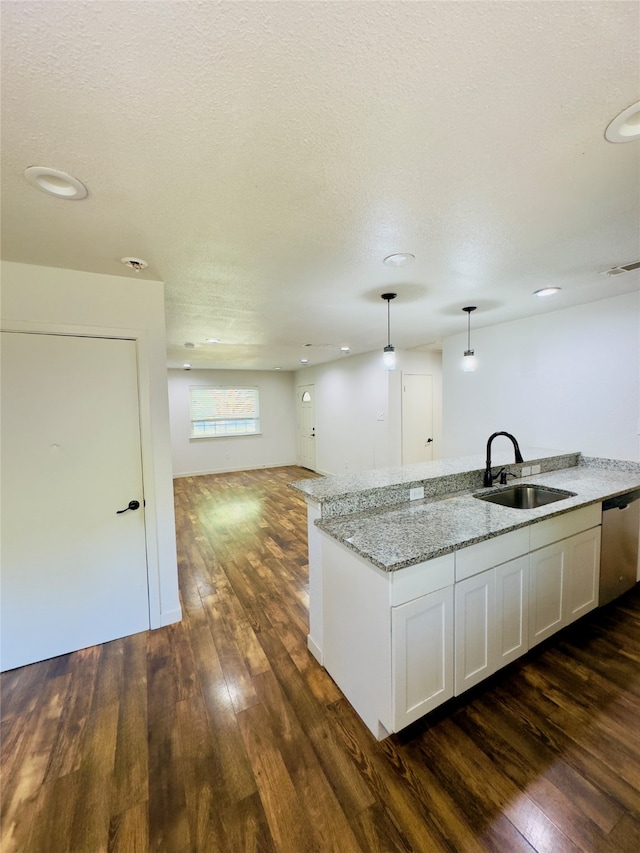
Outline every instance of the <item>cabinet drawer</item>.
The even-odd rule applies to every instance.
[[[450,585],[454,584],[454,554],[450,553],[391,573],[390,584],[390,605],[396,606]]]
[[[532,551],[580,532],[601,524],[601,504],[597,503],[551,518],[532,524],[530,528],[530,547]]]
[[[461,581],[487,569],[499,565],[529,552],[529,527],[524,527],[472,545],[457,551],[455,555],[455,581]]]

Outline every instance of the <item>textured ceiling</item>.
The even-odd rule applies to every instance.
[[[169,365],[296,369],[303,355],[315,363],[336,359],[343,344],[357,354],[386,344],[385,290],[399,293],[391,308],[391,340],[398,348],[422,346],[467,329],[464,305],[475,304],[474,328],[640,289],[640,272],[608,278],[598,272],[640,258],[640,143],[609,144],[602,134],[611,118],[640,97],[640,5],[635,2],[265,2],[24,2],[3,2],[2,19],[2,253],[9,260],[129,276],[165,280]],[[22,177],[28,165],[44,165],[70,172],[88,185],[88,199],[72,203],[41,194]],[[417,260],[401,269],[386,268],[381,259],[393,252],[412,252]],[[145,258],[150,268],[139,274],[118,262],[124,255]],[[534,299],[532,291],[548,284],[562,287],[561,295],[549,300]],[[202,345],[211,336],[223,343]]]

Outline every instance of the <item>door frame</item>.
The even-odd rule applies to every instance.
[[[151,630],[176,621],[170,614],[161,612],[160,565],[158,542],[158,524],[155,491],[150,390],[149,345],[147,332],[143,329],[86,326],[71,324],[52,324],[11,320],[0,323],[0,331],[30,334],[44,334],[64,336],[131,340],[136,344],[139,419],[142,463],[142,482],[145,499],[144,514],[145,541],[147,560],[147,576],[149,596],[149,620]]]

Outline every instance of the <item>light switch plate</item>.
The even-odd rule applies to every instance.
[[[541,472],[541,468],[540,464],[536,464],[536,465],[531,466],[531,473],[534,474],[538,474]]]
[[[521,469],[521,477],[531,476],[532,470],[531,466],[523,466]]]
[[[415,487],[410,489],[410,500],[415,500],[424,498],[424,487]]]

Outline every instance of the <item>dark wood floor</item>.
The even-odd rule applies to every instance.
[[[493,851],[570,851],[632,853],[640,852],[640,591],[636,591],[581,621],[474,691],[400,734],[377,744],[307,648],[307,571],[305,506],[285,484],[309,474],[298,468],[180,479],[175,486],[183,623],[8,672],[2,679],[3,786],[2,791],[2,852],[47,853],[113,851],[179,853],[273,853]]]

